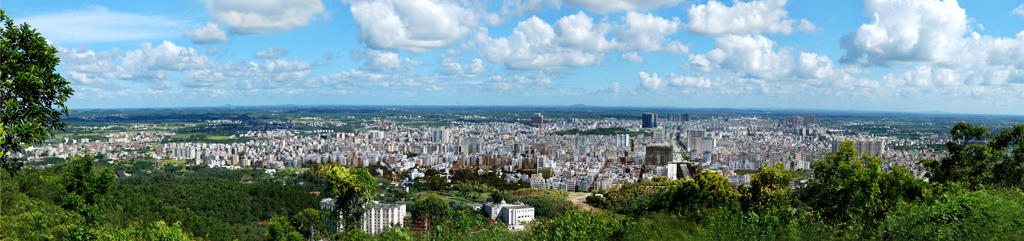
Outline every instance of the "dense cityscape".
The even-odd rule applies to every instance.
[[[678,119],[657,118],[657,113],[645,113],[643,118],[586,120],[571,118],[545,121],[541,112],[527,124],[501,122],[471,123],[452,122],[450,126],[438,127],[404,126],[387,119],[370,118],[359,128],[366,130],[353,133],[337,133],[330,130],[297,131],[284,129],[240,132],[229,139],[244,138],[249,141],[226,144],[194,142],[162,143],[175,134],[174,128],[163,128],[158,125],[106,126],[99,129],[125,129],[134,131],[109,133],[102,139],[63,139],[54,144],[29,148],[15,157],[27,159],[29,165],[48,157],[66,158],[86,152],[103,155],[112,161],[146,158],[156,159],[156,168],[163,167],[161,160],[188,165],[230,168],[264,168],[271,171],[281,168],[295,168],[301,165],[336,162],[349,167],[384,166],[394,173],[410,173],[397,179],[412,180],[423,177],[427,168],[449,173],[451,168],[473,168],[486,167],[509,182],[526,182],[537,188],[585,192],[636,182],[656,176],[664,176],[672,180],[692,177],[691,170],[679,165],[689,166],[698,170],[714,170],[728,177],[734,185],[749,184],[750,174],[737,175],[734,170],[755,170],[781,163],[788,170],[811,170],[810,163],[838,149],[838,143],[847,140],[854,141],[857,152],[883,158],[883,167],[898,166],[908,168],[919,179],[927,173],[917,159],[941,159],[946,153],[929,149],[895,150],[892,146],[943,144],[950,140],[948,134],[931,133],[916,139],[899,138],[852,132],[843,129],[843,125],[853,125],[859,122],[816,125],[814,115],[791,117],[782,120],[760,119],[756,117],[690,119],[688,114]],[[568,129],[589,130],[603,128],[619,128],[644,134],[585,135],[557,134]],[[318,117],[304,117],[297,122],[307,125],[344,125],[348,123],[323,121]],[[516,175],[522,169],[551,171],[550,177]],[[208,125],[241,122],[228,120],[212,120]],[[487,116],[473,116],[482,119],[494,119]]]

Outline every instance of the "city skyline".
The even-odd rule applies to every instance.
[[[681,108],[813,109],[1020,115],[1024,109],[1024,19],[1024,4],[1013,1],[772,1],[613,1],[609,3],[582,0],[472,3],[449,1],[269,1],[259,2],[211,0],[180,2],[106,1],[102,2],[6,1],[4,8],[16,23],[28,22],[61,51],[59,73],[71,82],[76,94],[67,102],[74,109],[276,105],[526,105],[651,106]]]

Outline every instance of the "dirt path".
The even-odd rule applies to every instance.
[[[598,209],[593,207],[585,202],[586,197],[590,196],[592,194],[590,193],[571,192],[568,198],[575,206],[580,207],[581,210],[589,211],[598,210]]]

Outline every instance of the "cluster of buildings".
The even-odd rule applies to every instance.
[[[814,116],[787,117],[782,121],[749,117],[714,117],[695,119],[686,114],[669,114],[668,118],[659,118],[657,113],[648,112],[633,120],[611,119],[586,120],[574,119],[544,120],[541,113],[534,114],[528,125],[512,122],[469,123],[452,121],[450,126],[434,127],[401,125],[389,120],[366,121],[361,132],[339,133],[330,131],[264,130],[239,133],[236,137],[247,141],[227,144],[193,143],[163,143],[175,133],[156,131],[120,132],[107,135],[105,140],[66,140],[62,143],[30,148],[16,155],[35,161],[47,157],[66,157],[84,150],[104,154],[111,159],[153,158],[159,160],[185,160],[187,164],[231,167],[286,168],[304,164],[334,162],[353,167],[382,166],[396,173],[410,173],[400,178],[411,180],[421,179],[429,168],[448,174],[451,169],[484,167],[511,182],[529,182],[531,187],[572,191],[591,191],[639,181],[657,176],[684,178],[698,170],[715,170],[742,185],[749,177],[735,175],[735,170],[755,170],[768,165],[780,165],[793,170],[811,170],[813,161],[836,150],[842,140],[853,140],[858,152],[882,158],[888,164],[906,167],[922,177],[925,171],[917,162],[917,158],[942,158],[943,152],[892,150],[887,146],[941,142],[945,136],[914,140],[864,135],[849,135],[839,126],[820,126],[815,124]],[[606,128],[612,127],[652,133],[636,136],[626,134],[604,135],[554,135],[560,130]],[[538,175],[521,174],[521,170],[534,170]]]

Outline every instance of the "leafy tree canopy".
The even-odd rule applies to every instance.
[[[56,72],[56,67],[60,60],[56,55],[56,48],[48,44],[45,38],[25,23],[18,25],[0,9],[0,22],[2,22],[0,50],[2,57],[2,65],[0,65],[0,119],[0,167],[12,174],[23,166],[22,162],[11,155],[21,151],[23,146],[39,143],[52,136],[55,130],[64,130],[67,124],[60,121],[61,117],[72,111],[64,104],[73,93],[68,81]]]

